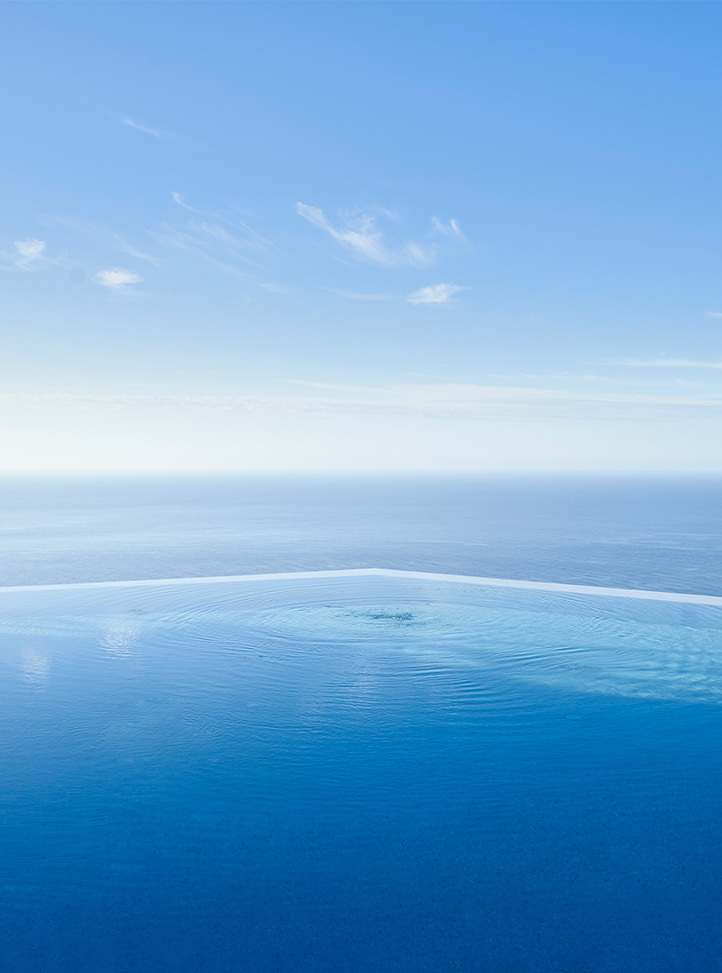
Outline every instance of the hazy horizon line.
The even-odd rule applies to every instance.
[[[619,468],[613,469],[605,468],[534,469],[495,468],[491,469],[376,468],[336,469],[257,468],[249,469],[223,468],[171,468],[165,469],[151,468],[107,469],[94,468],[76,469],[0,469],[0,479],[60,477],[230,477],[356,477],[372,476],[395,477],[537,477],[549,478],[572,477],[592,477],[596,478],[617,477],[690,479],[691,478],[722,478],[722,469],[647,469]]]

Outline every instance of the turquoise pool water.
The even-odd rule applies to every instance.
[[[718,826],[722,788],[722,607],[712,599],[683,602],[373,574],[0,590],[0,967],[4,970],[529,970],[713,970],[722,964],[722,835]]]

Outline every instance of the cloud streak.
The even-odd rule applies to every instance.
[[[367,214],[346,218],[343,225],[335,226],[328,220],[321,209],[298,201],[296,205],[296,212],[312,225],[324,231],[341,246],[362,260],[388,267],[407,265],[420,267],[432,262],[436,255],[436,246],[410,241],[394,248],[388,246],[383,239],[383,234],[377,228],[375,217]]]
[[[440,220],[435,216],[431,218],[432,227],[435,232],[442,235],[455,238],[466,241],[466,238],[461,230],[457,220],[449,219],[446,223]]]
[[[197,215],[203,216],[208,214],[191,206],[185,202],[184,197],[180,193],[173,191],[171,195],[174,202],[181,207]]]
[[[351,300],[363,302],[380,302],[392,300],[398,300],[398,296],[386,294],[369,294],[349,292],[326,287],[323,287],[322,289]]]
[[[439,305],[452,303],[453,296],[460,291],[468,289],[462,286],[444,283],[426,286],[406,296],[380,293],[365,293],[349,292],[332,288],[324,287],[322,289],[354,301],[363,302],[403,301],[416,305]]]
[[[494,419],[533,421],[542,419],[555,420],[605,419],[622,420],[658,420],[681,419],[702,413],[722,417],[722,395],[661,395],[571,391],[537,387],[493,386],[448,383],[392,385],[375,388],[348,386],[317,386],[325,395],[161,395],[69,393],[7,393],[0,395],[0,403],[38,408],[60,407],[121,410],[130,409],[206,409],[236,412],[341,415],[386,415],[477,420]]]
[[[27,239],[13,242],[13,250],[7,251],[3,251],[1,255],[4,260],[9,263],[20,269],[28,269],[33,265],[45,257],[46,249],[46,242],[38,239]]]
[[[166,139],[171,137],[170,134],[138,123],[126,116],[122,121],[123,125],[132,128],[132,129],[157,139]]]
[[[255,287],[275,293],[284,292],[286,288],[273,282],[256,280],[251,277],[249,269],[265,273],[266,267],[256,259],[259,254],[272,248],[271,242],[243,221],[230,219],[213,212],[199,209],[187,203],[180,193],[173,191],[170,195],[176,204],[196,218],[189,218],[182,225],[162,224],[160,231],[150,231],[150,236],[164,247],[183,252],[208,264],[221,273],[235,277]]]
[[[65,231],[72,231],[91,240],[95,249],[99,247],[108,248],[159,267],[161,263],[156,257],[141,250],[128,242],[124,237],[105,225],[86,220],[72,218],[62,215],[54,214],[44,216],[41,221],[43,225],[54,230],[60,228]]]
[[[222,273],[250,282],[248,268],[263,269],[260,264],[250,257],[248,253],[259,249],[254,239],[234,235],[218,224],[207,221],[190,221],[182,228],[163,223],[160,231],[152,231],[151,236],[162,245],[200,259]]]
[[[95,276],[94,281],[102,286],[118,292],[123,292],[128,286],[142,282],[143,278],[137,274],[121,268],[109,268],[99,271]]]
[[[598,364],[626,367],[641,368],[669,368],[722,369],[722,360],[714,360],[678,359],[659,357],[651,359],[639,359],[605,360]]]
[[[445,283],[439,283],[439,284],[423,287],[408,296],[406,299],[409,303],[416,305],[435,305],[448,304],[456,293],[465,288],[456,285]]]

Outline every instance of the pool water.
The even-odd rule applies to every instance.
[[[4,971],[476,971],[709,971],[722,968],[722,606],[496,587],[435,579],[368,575],[0,590],[0,968]]]

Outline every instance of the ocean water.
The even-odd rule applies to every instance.
[[[664,478],[380,477],[256,477],[48,478],[0,480],[0,585],[224,575],[302,570],[377,567],[717,594],[722,593],[722,478]]]
[[[0,591],[0,968],[4,971],[452,971],[712,971],[722,966],[722,833],[718,825],[722,782],[722,606],[495,588],[428,578],[336,577],[21,589]]]
[[[7,479],[0,484],[0,585],[0,664],[0,970],[7,971],[420,971],[709,971],[722,968],[722,835],[718,824],[722,785],[722,609],[718,604],[490,587],[435,579],[365,576],[116,585],[99,582],[376,567],[722,596],[722,481],[710,479],[292,478],[168,478]]]

